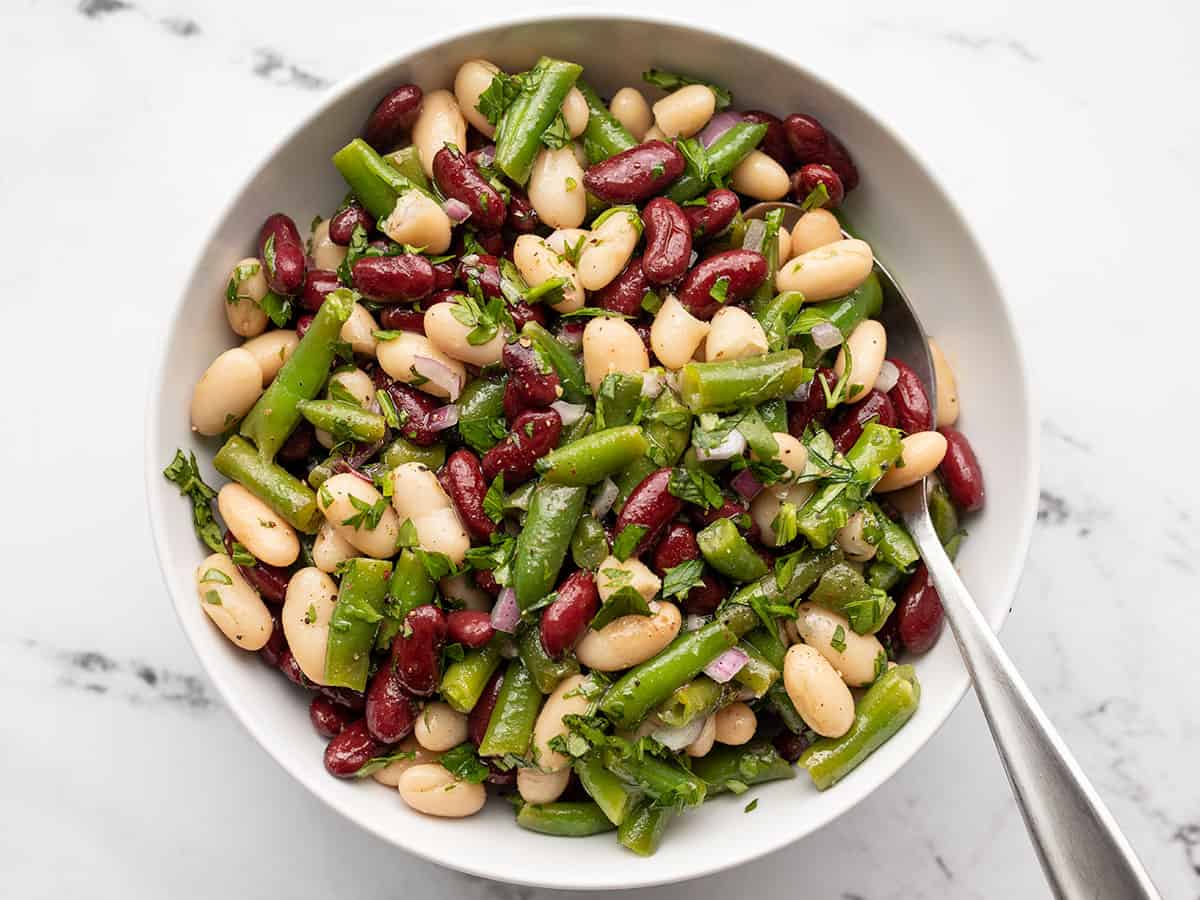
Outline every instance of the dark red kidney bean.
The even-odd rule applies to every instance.
[[[706,196],[704,205],[689,205],[681,207],[691,226],[693,239],[699,240],[715,236],[729,226],[740,209],[740,201],[736,193],[728,189],[721,188],[709,192]]]
[[[810,744],[810,740],[803,734],[797,734],[785,729],[775,736],[772,740],[773,745],[777,753],[788,763],[796,763],[800,757]]]
[[[642,269],[649,281],[655,284],[664,284],[674,281],[684,274],[690,262],[692,247],[691,224],[680,206],[666,197],[658,197],[647,203],[642,212],[644,227],[645,248],[642,259]]]
[[[502,351],[502,362],[509,375],[509,385],[515,390],[526,407],[546,407],[560,398],[562,394],[559,376],[542,358],[527,339],[522,338],[505,344]]]
[[[607,310],[629,316],[638,315],[641,311],[641,304],[647,291],[652,289],[642,266],[643,257],[635,256],[630,260],[622,271],[607,285],[591,295],[595,305]]]
[[[315,269],[309,270],[306,274],[303,290],[299,298],[299,305],[308,312],[313,313],[318,311],[327,294],[342,287],[337,273],[328,270]]]
[[[742,114],[742,120],[746,122],[768,125],[767,131],[758,148],[774,159],[786,169],[790,169],[796,162],[788,141],[782,121],[776,116],[768,112],[760,110],[752,110]]]
[[[432,164],[434,179],[444,195],[464,203],[471,210],[471,221],[474,226],[486,230],[497,230],[504,224],[507,214],[506,205],[501,195],[480,173],[462,150],[451,145],[445,145],[435,154]]]
[[[510,197],[506,225],[515,232],[519,234],[533,233],[540,223],[538,215],[526,193],[518,188],[510,188]]]
[[[258,592],[264,601],[277,603],[283,603],[290,579],[290,573],[287,568],[270,565],[256,559],[256,564],[252,566],[237,565],[239,572]],[[225,531],[223,541],[227,553],[232,556],[234,551],[235,537],[230,531]]]
[[[304,244],[293,220],[284,214],[276,213],[268,217],[260,229],[257,245],[259,259],[263,262],[266,279],[271,289],[277,293],[290,296],[298,293],[304,285],[306,268],[306,254]]]
[[[468,715],[468,732],[469,740],[477,746],[482,743],[503,682],[503,667],[495,672],[487,684],[479,699]]]
[[[278,668],[287,679],[298,686],[308,689],[312,689],[313,685],[302,672],[290,649],[285,649],[279,656]]]
[[[664,529],[682,510],[682,501],[668,491],[672,469],[668,467],[657,470],[649,475],[632,490],[614,525],[614,534],[619,536],[626,526],[637,525],[647,528],[635,549],[632,555],[638,556],[652,546]]]
[[[398,305],[390,305],[380,311],[379,318],[381,328],[387,330],[401,330],[424,335],[424,313],[411,308]]]
[[[362,711],[365,707],[366,698],[364,693],[358,692],[348,688],[309,684],[323,696],[335,703],[354,711]]]
[[[489,486],[484,480],[480,464],[474,453],[464,447],[451,454],[438,474],[439,481],[456,506],[467,528],[477,541],[487,542],[495,530],[495,524],[484,511],[483,501]]]
[[[516,766],[511,766],[507,769],[501,767],[501,760],[486,757],[482,759],[489,771],[485,779],[486,783],[504,787],[510,787],[516,784],[518,770]]]
[[[593,576],[588,570],[580,569],[572,573],[559,585],[556,598],[543,612],[540,622],[540,637],[543,648],[550,657],[557,659],[572,649],[584,632],[599,609],[600,601]]]
[[[286,465],[303,463],[312,453],[316,445],[314,428],[308,423],[302,420],[277,452],[277,460]]]
[[[489,298],[502,296],[498,255],[473,255],[464,257],[459,263],[456,273],[457,280],[463,287],[468,287],[471,280],[477,280],[484,296]]]
[[[812,191],[823,183],[829,197],[819,208],[836,209],[843,201],[845,192],[841,179],[830,166],[810,162],[791,174],[790,181],[792,196],[796,202],[803,203]]]
[[[504,384],[503,405],[505,415],[509,422],[513,422],[523,413],[529,409],[522,395],[513,382],[509,381]]]
[[[612,203],[630,203],[639,202],[661,192],[683,173],[686,164],[683,155],[672,145],[659,139],[641,144],[589,167],[584,174],[584,186],[599,198]]]
[[[343,778],[353,777],[371,758],[380,755],[385,749],[387,745],[379,741],[370,734],[365,721],[361,719],[350,724],[328,743],[324,755],[324,764],[327,771],[336,777]]]
[[[311,700],[309,713],[311,722],[318,733],[327,739],[335,737],[357,718],[351,711],[334,703],[326,697],[316,696]]]
[[[431,294],[434,284],[433,267],[425,257],[408,253],[391,256],[359,258],[351,268],[352,279],[354,287],[368,297],[381,302],[399,302],[416,300]]]
[[[859,182],[859,175],[856,167],[848,151],[839,139],[831,133],[827,132],[828,144],[825,158],[817,161],[827,164],[837,173],[843,184],[846,191],[850,191],[856,188]]]
[[[967,438],[958,430],[947,426],[939,429],[947,442],[947,450],[938,470],[952,501],[963,511],[972,512],[983,507],[985,499],[985,488],[981,469],[976,456]]]
[[[419,710],[416,701],[406,690],[400,674],[391,662],[386,662],[373,676],[367,691],[365,718],[368,730],[373,737],[385,743],[395,743],[412,733]]]
[[[439,654],[446,635],[446,619],[441,610],[429,603],[410,611],[405,619],[405,631],[395,637],[392,645],[391,664],[388,668],[394,668],[401,685],[410,693],[417,696],[428,696],[436,689],[439,675]]]
[[[685,613],[697,615],[708,615],[714,612],[728,595],[728,587],[710,572],[706,571],[702,576],[702,583],[692,588],[683,600],[682,605]]]
[[[698,530],[721,518],[739,519],[738,523],[748,540],[757,543],[761,542],[761,535],[757,526],[749,515],[748,505],[743,500],[726,498],[724,503],[720,508],[702,509],[694,507],[691,513],[692,519]]]
[[[402,421],[399,431],[401,435],[419,446],[429,446],[437,442],[440,436],[439,432],[431,430],[428,423],[428,415],[440,405],[438,400],[405,384],[388,379],[385,388]]]
[[[686,561],[701,558],[694,531],[685,524],[677,522],[669,526],[654,551],[652,559],[652,567],[658,575],[663,576],[667,569],[676,567]]]
[[[302,315],[297,321],[295,328],[298,338],[302,339],[315,318],[312,314]]]
[[[502,588],[496,580],[493,572],[488,569],[479,569],[474,571],[473,578],[476,585],[486,592],[494,596],[498,595]]]
[[[819,378],[823,376],[832,392],[836,379],[833,370],[827,367],[819,367],[815,373],[806,400],[788,403],[788,429],[790,434],[798,439],[802,437],[806,427],[811,423],[823,425],[829,414],[826,397]]]
[[[453,286],[446,289],[437,290],[427,298],[420,305],[425,312],[430,308],[438,303],[447,302],[453,302],[459,297],[467,296],[466,292],[459,288]]]
[[[272,632],[267,642],[258,652],[259,657],[271,668],[280,668],[283,655],[290,652],[278,615],[272,614]]]
[[[489,484],[500,473],[504,473],[506,486],[514,486],[528,480],[533,474],[536,461],[547,454],[557,445],[562,429],[562,419],[554,409],[522,412],[511,424],[511,433],[501,442],[486,452],[481,462],[484,478]]]
[[[375,219],[356,200],[335,213],[330,219],[328,232],[331,242],[343,246],[348,246],[351,242],[355,228],[361,226],[368,234],[375,229]]]
[[[847,191],[852,190],[857,186],[859,180],[857,170],[847,150],[838,138],[830,132],[814,117],[793,113],[783,120],[784,131],[793,153],[800,164],[821,163],[830,166],[838,175]]]
[[[888,360],[898,369],[898,377],[896,383],[888,394],[896,413],[897,425],[908,434],[929,430],[933,427],[933,413],[925,388],[917,374],[907,364],[895,359]]]
[[[687,274],[677,293],[678,300],[696,318],[706,321],[712,318],[722,306],[734,304],[750,296],[765,280],[767,273],[767,265],[765,257],[756,251],[737,249],[716,254],[701,261]],[[728,279],[724,302],[714,299],[711,292],[719,279]]]
[[[382,98],[372,111],[363,130],[363,139],[381,153],[389,151],[404,137],[409,133],[415,123],[421,108],[423,97],[421,88],[412,84],[405,84],[394,89]]]
[[[924,563],[920,563],[899,597],[895,613],[899,637],[905,648],[915,653],[925,652],[932,647],[940,633],[944,617],[943,605]]]
[[[873,388],[863,399],[842,410],[828,429],[838,451],[844,454],[853,446],[860,436],[865,425],[873,419],[883,426],[892,427],[896,425],[896,414],[893,406],[887,395]],[[820,390],[822,398],[825,394]]]
[[[488,643],[494,635],[494,630],[487,612],[471,610],[458,610],[447,614],[447,632],[448,640],[473,649],[481,647]]]
[[[518,331],[522,328],[526,322],[533,321],[545,327],[547,320],[547,313],[542,305],[531,305],[522,300],[515,302],[506,300],[508,310]]]
[[[455,268],[451,261],[444,261],[432,265],[434,276],[434,291],[441,291],[454,288],[456,284]]]

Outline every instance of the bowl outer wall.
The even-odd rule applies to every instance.
[[[216,445],[191,434],[186,416],[193,384],[218,352],[234,344],[219,302],[230,266],[249,252],[261,220],[281,207],[303,225],[316,213],[333,209],[346,190],[327,158],[359,129],[377,98],[399,82],[448,87],[461,60],[481,55],[515,72],[543,53],[577,60],[602,94],[639,81],[639,73],[650,66],[703,74],[733,91],[739,107],[811,113],[829,125],[853,151],[864,178],[846,208],[854,223],[904,285],[926,325],[957,364],[963,421],[991,485],[986,512],[971,521],[971,535],[958,564],[993,628],[1002,624],[1016,589],[1037,509],[1037,425],[1027,370],[996,278],[957,207],[914,151],[880,118],[804,67],[726,35],[662,18],[545,13],[436,37],[399,58],[371,66],[336,89],[269,153],[219,216],[176,304],[147,410],[146,489],[156,549],[180,621],[210,678],[241,722],[278,763],[328,805],[386,841],[440,864],[482,877],[560,889],[623,889],[680,881],[744,863],[805,836],[854,806],[905,764],[949,717],[969,682],[950,635],[916,662],[923,689],[921,708],[905,728],[834,789],[819,794],[804,777],[757,788],[758,812],[747,816],[738,797],[724,797],[674,820],[662,848],[650,861],[631,856],[609,834],[567,843],[516,828],[508,804],[494,799],[482,814],[465,821],[431,819],[412,812],[386,788],[331,779],[322,766],[323,743],[305,716],[307,697],[282,678],[266,675],[259,659],[232,646],[209,622],[196,601],[192,570],[205,554],[190,526],[186,504],[160,473],[178,445],[195,451],[207,480],[218,482],[210,461]]]

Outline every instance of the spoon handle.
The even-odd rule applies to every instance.
[[[941,599],[1021,811],[1054,895],[1065,900],[1161,900],[1151,879],[1104,804],[1031,693],[974,602],[936,536],[928,515],[905,517]]]

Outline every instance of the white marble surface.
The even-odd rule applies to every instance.
[[[1,302],[10,322],[5,358],[6,412],[3,421],[5,612],[0,630],[1,865],[8,897],[321,897],[542,898],[551,894],[466,878],[404,855],[327,812],[262,753],[216,699],[174,620],[154,560],[143,510],[141,432],[149,362],[189,258],[228,190],[288,122],[359,65],[453,22],[500,15],[495,4],[367,4],[177,0],[8,0],[0,10],[0,178]],[[1003,639],[1169,898],[1200,897],[1200,718],[1193,614],[1200,597],[1197,479],[1190,473],[1195,439],[1197,301],[1190,263],[1200,191],[1196,4],[1147,0],[1117,16],[1060,3],[866,2],[812,6],[694,1],[687,16],[800,55],[898,125],[955,191],[1009,290],[1037,378],[1043,434],[1042,508],[1028,569]],[[1034,898],[1048,896],[973,697],[968,697],[940,734],[889,785],[821,834],[737,872],[639,894],[652,900],[733,895],[835,898]]]

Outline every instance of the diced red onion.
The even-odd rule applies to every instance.
[[[497,631],[510,634],[514,633],[520,620],[521,614],[515,592],[511,587],[505,587],[501,591],[491,613],[490,619],[492,627]]]
[[[746,501],[751,501],[762,491],[764,486],[748,468],[739,472],[731,481],[732,486]]]
[[[731,110],[726,110],[713,116],[699,134],[699,139],[705,148],[709,148],[713,143],[732,127],[743,120],[741,113]]]
[[[597,519],[602,519],[612,507],[619,493],[619,488],[611,478],[606,478],[602,483],[590,509],[591,515]]]
[[[666,386],[670,388],[674,393],[679,394],[679,382],[678,384],[679,373],[674,371],[666,371],[663,376],[663,380]]]
[[[448,198],[443,203],[441,207],[453,224],[461,224],[469,219],[471,215],[470,207],[462,201],[455,198]]]
[[[688,632],[697,630],[707,623],[708,619],[703,616],[695,614],[689,614],[685,619],[683,630]]]
[[[891,362],[885,359],[881,366],[879,374],[874,385],[875,389],[883,393],[887,393],[896,385],[899,375],[899,369]]]
[[[662,727],[651,732],[651,736],[672,751],[680,751],[696,741],[703,730],[706,719],[704,716],[698,716],[686,725],[675,728]]]
[[[843,343],[843,337],[841,331],[831,322],[821,322],[812,327],[811,336],[816,346],[822,350],[828,350]]]
[[[805,402],[808,398],[813,385],[813,381],[809,380],[798,385],[796,389],[789,395],[788,400],[794,402]]]
[[[559,415],[563,426],[569,426],[575,423],[586,413],[587,409],[586,405],[582,404],[573,404],[566,401],[559,400],[551,404],[550,408],[554,409]]]
[[[654,371],[645,371],[642,376],[641,395],[645,397],[656,398],[661,394],[664,387],[664,382],[662,373]]]
[[[452,404],[448,404],[430,412],[426,418],[426,425],[433,431],[441,431],[451,427],[459,422],[459,406]]]
[[[557,339],[572,350],[577,351],[581,348],[584,328],[584,324],[579,322],[563,322],[556,335]]]
[[[421,356],[414,356],[412,366],[416,373],[447,392],[451,401],[457,401],[462,389],[462,380],[458,374],[442,363],[432,358]]]
[[[734,428],[719,445],[711,449],[696,447],[698,461],[727,460],[740,455],[746,450],[747,442],[744,436]]]
[[[705,667],[703,671],[715,682],[722,684],[729,682],[749,661],[748,655],[739,648],[733,647],[723,653]]]
[[[475,154],[475,159],[478,166],[488,167],[492,167],[495,160],[496,149],[494,144],[488,144],[478,150]]]

